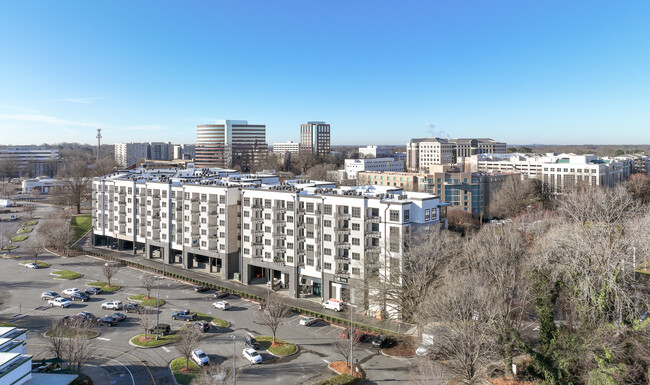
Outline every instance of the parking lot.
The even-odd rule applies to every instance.
[[[238,378],[240,384],[278,383],[289,384],[310,384],[333,375],[326,363],[343,359],[329,345],[340,336],[343,329],[321,320],[311,326],[299,326],[300,314],[291,314],[278,329],[278,338],[297,344],[301,352],[293,356],[278,358],[262,350],[263,364],[253,366],[242,357],[243,339],[246,335],[268,335],[269,331],[257,322],[257,304],[234,296],[225,298],[233,307],[226,311],[213,308],[214,298],[212,292],[196,293],[191,285],[166,278],[158,278],[160,295],[167,303],[162,307],[159,316],[161,323],[169,323],[174,331],[186,322],[171,319],[171,312],[186,309],[212,315],[230,322],[230,328],[223,330],[211,329],[199,345],[209,356],[211,361],[233,365],[233,341],[229,336],[237,336],[235,351],[238,368],[246,368]],[[113,300],[128,302],[127,296],[146,293],[140,282],[143,272],[135,269],[122,267],[113,279],[113,283],[123,287],[118,292],[92,296],[89,302],[73,302],[69,308],[51,308],[39,298],[43,291],[57,291],[60,295],[63,290],[73,287],[84,290],[88,282],[105,280],[101,271],[104,261],[85,256],[66,258],[47,256],[41,259],[53,265],[49,268],[33,270],[24,268],[19,262],[24,260],[0,260],[3,278],[4,304],[0,314],[0,322],[15,322],[21,327],[29,328],[27,350],[37,358],[48,358],[46,340],[41,334],[47,330],[50,321],[85,310],[99,317],[113,312],[99,308],[102,302]],[[174,384],[168,367],[169,362],[180,355],[173,345],[150,349],[137,348],[128,344],[130,338],[143,332],[129,313],[125,321],[114,327],[102,326],[97,329],[101,333],[96,342],[96,353],[86,370],[98,383],[115,384]],[[410,360],[384,357],[366,341],[355,352],[355,358],[366,372],[371,383],[408,384]],[[57,279],[49,273],[61,269],[71,270],[84,274],[82,278],[70,281]],[[152,293],[155,297],[158,288],[157,284]]]

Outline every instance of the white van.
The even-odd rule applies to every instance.
[[[344,302],[341,301],[336,299],[331,299],[324,301],[322,304],[323,308],[334,310],[338,312],[339,311],[343,310]]]

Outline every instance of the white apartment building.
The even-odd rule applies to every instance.
[[[345,171],[348,179],[355,179],[358,172],[369,171],[392,171],[399,172],[404,171],[404,164],[401,160],[397,160],[393,158],[366,158],[362,159],[345,159]]]
[[[196,145],[184,144],[180,144],[178,145],[173,145],[173,159],[176,160],[180,159],[187,160],[191,160],[195,158],[195,153]]]
[[[359,158],[377,158],[388,157],[391,155],[391,151],[390,147],[386,146],[368,146],[364,147],[359,147]]]
[[[281,154],[290,153],[295,154],[299,153],[300,149],[300,143],[290,141],[286,142],[274,143],[272,144],[273,148],[273,152],[277,154]]]
[[[593,155],[557,154],[550,153],[545,155],[511,154],[478,154],[464,160],[472,171],[487,172],[520,172],[523,178],[534,178],[539,179],[546,183],[551,192],[557,193],[581,183],[592,185],[612,187],[628,179],[634,167],[634,160],[630,159],[625,160],[613,158],[603,158]]]
[[[150,142],[148,149],[148,159],[153,160],[161,160],[165,161],[173,159],[173,145],[169,142]]]
[[[149,143],[116,143],[114,146],[114,152],[115,160],[119,167],[130,167],[136,164],[138,160],[143,159],[147,159],[148,155]]]
[[[441,224],[446,227],[446,206],[433,194],[405,192],[398,188],[379,186],[356,186],[337,189],[331,182],[297,181],[278,182],[278,177],[273,175],[240,175],[230,170],[208,169],[183,170],[138,170],[113,174],[93,180],[93,245],[117,244],[118,249],[145,251],[145,256],[190,269],[198,269],[225,279],[240,278],[244,284],[265,284],[270,280],[292,297],[351,299],[370,308],[366,293],[358,289],[366,279],[373,279],[364,268],[368,262],[399,265],[403,245],[410,240],[414,233],[438,231]]]
[[[460,159],[478,154],[489,153],[506,153],[506,143],[502,142],[498,142],[489,138],[464,138],[446,139],[433,137],[427,138],[412,139],[407,145],[407,168],[409,172],[427,172],[430,165],[451,164],[455,163]]]

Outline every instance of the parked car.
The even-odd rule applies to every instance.
[[[220,302],[215,302],[213,303],[213,307],[217,309],[228,310],[232,307],[231,306],[227,301],[218,301]]]
[[[108,316],[115,318],[118,322],[120,322],[124,321],[127,317],[125,314],[121,313],[113,313]]]
[[[48,299],[48,300],[51,299],[59,298],[60,296],[57,292],[51,291],[46,291],[41,294],[41,300]]]
[[[200,349],[196,349],[198,350],[193,350],[191,354],[191,358],[196,364],[200,366],[207,365],[210,363],[209,358],[206,353],[202,350]]]
[[[171,329],[170,325],[166,324],[158,324],[158,326],[155,326],[149,329],[149,333],[154,334],[157,332],[161,335],[165,336],[171,333]]]
[[[96,317],[96,316],[89,312],[83,311],[75,315],[78,317],[86,319],[95,319]]]
[[[74,301],[79,300],[83,302],[84,302],[90,299],[90,296],[82,292],[75,292],[70,295],[71,300]]]
[[[262,361],[262,357],[256,350],[251,348],[248,348],[243,350],[243,356],[249,361],[254,364],[260,364]]]
[[[195,292],[200,293],[202,293],[210,290],[210,288],[205,286],[198,286],[194,287]]]
[[[102,303],[101,308],[103,310],[121,310],[123,307],[122,301],[110,301]]]
[[[183,311],[179,311],[172,313],[172,319],[175,320],[193,321],[197,318],[197,314],[196,313],[192,313],[188,310],[181,310]]]
[[[364,340],[368,337],[368,334],[360,330],[354,330],[354,340],[360,342]],[[340,335],[341,338],[349,339],[349,336],[350,332],[349,328],[347,328],[341,332]]]
[[[372,340],[372,344],[373,346],[381,349],[395,345],[395,341],[388,337],[384,335],[379,335]]]
[[[221,298],[225,298],[229,296],[229,293],[226,291],[221,290],[217,291],[213,294],[215,298],[219,299]]]
[[[50,306],[50,307],[57,306],[64,308],[70,307],[71,301],[65,298],[59,297],[60,298],[50,299],[48,302]]]
[[[114,318],[110,316],[107,316],[97,319],[97,323],[100,325],[105,326],[116,326],[118,322],[117,319]]]
[[[30,262],[32,263],[28,263],[24,265],[27,268],[34,269],[38,269],[39,267],[40,266],[36,263]]]
[[[193,328],[194,328],[204,333],[210,330],[210,325],[208,322],[204,321],[195,321],[189,326]]]
[[[303,326],[309,326],[317,322],[318,322],[319,319],[315,317],[307,316],[300,318],[299,324]]]
[[[246,336],[244,339],[244,344],[250,348],[255,349],[255,350],[260,349],[260,345],[259,344],[254,337],[250,336]]]
[[[91,287],[86,289],[85,288],[85,293],[89,295],[95,295],[103,293],[103,289],[102,289],[98,287]]]
[[[343,310],[344,304],[342,301],[334,299],[330,299],[328,300],[327,300],[322,303],[322,307],[328,309],[333,310],[337,312]]]
[[[63,292],[62,293],[66,295],[71,295],[73,293],[78,292],[80,291],[76,288],[70,288],[63,290]]]
[[[136,303],[128,303],[123,305],[123,308],[126,313],[137,312],[141,307],[142,306]]]

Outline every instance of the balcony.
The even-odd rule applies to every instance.
[[[274,263],[285,264],[285,259],[281,257],[274,257],[273,260]]]
[[[275,233],[274,236],[275,239],[286,239],[287,235],[284,233]]]
[[[209,215],[214,216],[218,216],[218,214],[219,214],[217,210],[214,210],[210,211]]]
[[[365,233],[365,237],[368,238],[378,238],[380,237],[380,233],[377,229],[377,231],[368,231]]]
[[[366,245],[364,249],[367,252],[378,252],[380,251],[380,247],[377,245]]]
[[[252,217],[251,220],[253,223],[262,223],[264,220],[264,218],[262,217]]]
[[[255,249],[263,249],[264,245],[263,243],[259,242],[255,242],[252,244],[252,248]]]
[[[350,259],[348,255],[338,255],[338,254],[334,256],[335,260],[347,261],[351,260]]]
[[[345,278],[349,278],[349,272],[346,270],[337,270],[335,273],[336,276],[344,277]]]
[[[351,219],[351,214],[347,213],[336,213],[336,219],[339,220],[347,220]]]
[[[370,223],[380,223],[380,217],[378,216],[374,216],[366,218],[366,221]]]
[[[274,212],[277,213],[285,213],[287,211],[286,207],[279,206],[275,206],[273,209]]]
[[[336,242],[335,243],[335,247],[341,249],[350,249],[350,247],[351,247],[349,242],[344,242],[338,241]]]
[[[255,211],[259,211],[263,210],[263,206],[260,204],[255,204],[251,206],[252,210]]]
[[[280,251],[282,252],[286,251],[286,245],[275,245],[274,247],[274,251]]]
[[[251,232],[253,235],[263,236],[264,232],[264,230],[262,229],[255,229],[251,230]]]
[[[192,198],[189,200],[193,203],[197,203],[199,202],[199,198]]]
[[[271,222],[275,225],[279,225],[282,224],[282,225],[286,224],[286,220],[284,219],[275,219]]]
[[[336,233],[339,234],[349,234],[350,232],[350,228],[346,227],[337,227],[335,230]]]

